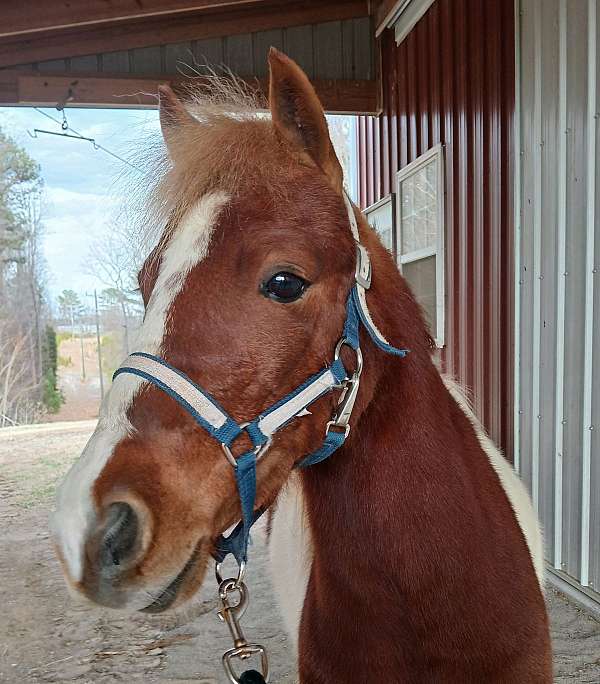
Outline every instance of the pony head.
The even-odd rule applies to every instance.
[[[345,320],[346,300],[354,278],[356,252],[344,200],[342,171],[331,142],[322,107],[304,72],[287,57],[272,48],[270,55],[270,117],[232,102],[219,106],[205,99],[188,111],[167,86],[160,89],[160,119],[170,165],[155,194],[169,217],[163,234],[138,275],[146,312],[136,349],[162,358],[210,393],[236,422],[250,420],[330,362]],[[53,526],[57,550],[65,576],[74,592],[106,607],[158,611],[187,601],[201,585],[216,538],[241,516],[233,470],[217,442],[171,397],[139,376],[117,376],[102,406],[98,424],[82,455],[60,487]],[[256,506],[267,506],[274,500],[297,462],[322,443],[325,426],[337,402],[331,393],[311,406],[310,413],[279,431],[258,465]],[[376,267],[372,291],[383,293],[373,311],[384,324],[405,303],[403,314],[390,322],[396,341],[409,346],[412,342],[403,331],[420,315],[385,250],[357,213],[362,238]],[[356,422],[373,396],[384,361],[372,359],[352,418]],[[235,444],[236,456],[250,447],[243,434]]]

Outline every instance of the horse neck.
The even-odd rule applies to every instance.
[[[303,474],[304,503],[312,540],[312,558],[299,633],[299,657],[301,682],[422,682],[426,681],[463,682],[551,682],[551,653],[544,603],[527,548],[511,507],[467,417],[449,393],[432,363],[391,361],[344,449]],[[531,655],[530,662],[521,658],[525,642]]]
[[[382,371],[370,402],[353,428],[344,447],[325,462],[307,470],[302,477],[307,512],[312,531],[315,556],[321,555],[329,564],[358,559],[368,566],[376,557],[378,566],[390,548],[397,554],[399,538],[411,545],[411,535],[419,535],[418,511],[420,506],[416,498],[426,496],[435,490],[453,447],[459,437],[464,440],[465,436],[456,433],[469,430],[465,418],[455,415],[455,406],[428,354],[410,356],[405,359],[389,358],[381,365]],[[448,451],[437,449],[436,444],[447,444]],[[365,356],[365,369],[369,368],[369,357]],[[369,355],[382,353],[369,350]]]

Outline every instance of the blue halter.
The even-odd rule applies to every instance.
[[[373,322],[368,309],[365,294],[371,283],[371,265],[367,250],[360,244],[357,224],[351,202],[345,197],[351,229],[356,241],[357,261],[354,284],[347,299],[346,316],[342,337],[336,346],[333,363],[308,379],[301,385],[248,423],[238,423],[205,391],[182,372],[158,356],[142,352],[133,352],[114,373],[113,380],[123,374],[132,374],[142,378],[160,389],[177,401],[209,435],[220,443],[228,460],[234,468],[242,515],[240,522],[228,537],[220,536],[216,542],[214,556],[218,564],[231,553],[241,568],[245,565],[251,528],[264,510],[254,510],[256,495],[256,463],[268,449],[274,433],[296,418],[306,414],[308,406],[327,393],[337,389],[342,391],[335,414],[327,424],[324,441],[318,449],[300,460],[295,467],[304,468],[325,460],[344,444],[350,429],[349,422],[359,388],[362,360],[358,330],[362,324],[378,348],[388,353],[403,357],[408,351],[391,346]],[[354,349],[357,359],[357,369],[350,375],[345,368],[340,355],[343,345]],[[232,453],[232,445],[243,432],[250,438],[253,448],[235,459]]]

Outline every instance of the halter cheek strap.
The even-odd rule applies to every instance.
[[[350,200],[345,196],[351,230],[356,242],[357,257],[354,283],[348,296],[343,334],[336,347],[332,364],[314,375],[251,421],[244,423],[236,422],[215,399],[187,376],[158,356],[143,352],[133,352],[114,373],[113,380],[124,374],[136,375],[162,390],[180,404],[208,434],[220,443],[227,459],[235,470],[236,483],[241,504],[242,520],[230,535],[217,540],[214,555],[219,564],[231,553],[242,568],[246,561],[250,529],[264,511],[254,509],[256,496],[256,463],[268,449],[274,434],[295,419],[308,414],[307,408],[325,394],[337,389],[342,390],[336,412],[326,426],[324,440],[319,448],[299,461],[297,467],[304,468],[325,460],[344,444],[350,429],[349,423],[359,388],[362,369],[359,330],[361,323],[377,347],[385,352],[403,357],[408,351],[391,345],[373,322],[367,305],[366,292],[371,283],[371,264],[367,250],[360,242],[356,218]],[[349,376],[341,358],[342,346],[353,348],[357,358],[356,370]],[[244,431],[251,440],[253,448],[236,458],[232,452],[232,445]]]

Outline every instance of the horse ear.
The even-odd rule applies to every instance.
[[[278,134],[293,145],[299,146],[326,175],[331,186],[341,193],[343,188],[343,172],[332,145],[324,112],[316,92],[305,74],[295,62],[272,46],[268,57],[270,70],[269,101],[272,120]]]
[[[196,119],[188,112],[182,103],[175,94],[169,85],[159,85],[158,89],[159,97],[159,116],[163,138],[171,157],[174,158],[174,147],[173,143],[174,135],[178,128],[188,125],[197,123]]]

